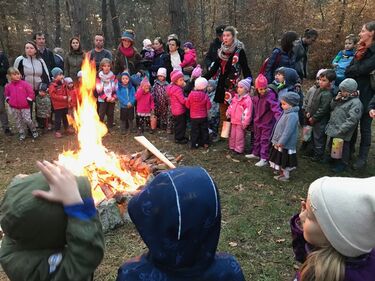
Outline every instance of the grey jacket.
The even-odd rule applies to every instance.
[[[282,144],[285,149],[291,150],[295,150],[297,141],[298,131],[298,126],[299,118],[298,116],[299,106],[295,106],[290,109],[283,111],[282,115],[275,125],[271,142],[274,144]]]
[[[303,43],[302,39],[300,39],[293,49],[294,56],[293,60],[295,61],[295,69],[300,77],[302,79],[307,77],[307,60],[308,46],[304,44]]]
[[[363,105],[358,97],[354,97],[345,101],[341,100],[332,100],[331,105],[332,112],[328,123],[326,129],[326,133],[328,137],[335,138],[340,138],[346,141],[350,141],[352,136],[354,132],[357,127],[357,125],[361,118],[363,110]]]

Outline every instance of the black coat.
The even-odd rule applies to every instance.
[[[222,42],[217,38],[215,38],[211,43],[208,51],[205,58],[205,65],[208,70],[209,68],[214,61],[218,58],[218,51],[221,47]]]
[[[41,52],[40,51],[41,57],[45,62],[47,66],[49,73],[50,77],[52,77],[51,72],[51,70],[55,67],[56,67],[54,54],[53,53],[52,51],[46,48],[45,48],[43,53]]]
[[[7,56],[2,52],[0,52],[0,86],[4,86],[7,82],[7,78],[6,77],[7,71],[9,67],[9,64]]]

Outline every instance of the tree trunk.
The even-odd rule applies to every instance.
[[[102,20],[102,31],[105,38],[105,39],[109,38],[108,37],[107,20],[107,13],[108,15],[107,6],[107,2],[106,0],[102,0],[101,6]],[[105,41],[105,45],[107,48],[107,40],[106,40]]]
[[[175,33],[180,37],[182,37],[179,39],[185,39],[188,32],[187,31],[187,27],[186,10],[184,4],[185,1],[181,0],[170,0],[169,3],[169,11],[171,18],[171,33]]]
[[[89,50],[91,46],[91,41],[89,31],[87,24],[88,20],[87,19],[87,3],[82,0],[67,0],[67,5],[68,5],[71,22],[72,34],[80,38],[81,44],[84,50]]]
[[[60,2],[59,0],[55,0],[55,23],[56,27],[55,40],[55,45],[60,47],[61,45],[61,15],[60,6]]]
[[[112,20],[113,30],[113,47],[117,45],[119,41],[121,35],[121,31],[119,22],[119,18],[117,14],[116,4],[114,0],[109,0],[109,6]]]

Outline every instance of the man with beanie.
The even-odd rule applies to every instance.
[[[208,70],[212,65],[214,61],[218,58],[217,52],[220,48],[222,43],[222,39],[223,33],[227,25],[219,25],[216,29],[216,37],[210,45],[210,46],[205,58],[205,65]]]
[[[105,49],[104,48],[104,39],[105,41],[103,34],[97,33],[94,38],[94,50],[93,48],[90,52],[90,60],[95,60],[96,67],[96,71],[98,72],[100,63],[103,58],[107,58],[111,60],[112,60],[112,54],[109,50]]]
[[[332,148],[333,138],[343,139],[342,158],[336,161],[335,165],[332,170],[335,173],[343,172],[347,167],[349,163],[351,151],[350,150],[350,141],[354,132],[356,129],[363,112],[363,106],[359,98],[359,93],[357,89],[358,85],[356,81],[352,78],[348,78],[339,83],[339,91],[336,97],[331,103],[331,110],[332,110],[329,121],[326,128],[326,133],[329,138],[330,136],[329,147]]]
[[[201,146],[208,149],[209,143],[208,120],[208,112],[211,107],[211,103],[206,91],[208,85],[208,81],[204,78],[200,77],[195,80],[195,90],[190,93],[187,99],[186,104],[186,108],[190,109],[191,127],[191,148],[195,149]]]

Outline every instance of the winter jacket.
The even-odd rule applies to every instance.
[[[167,81],[170,82],[171,82],[170,77],[170,75],[173,70],[170,53],[166,53],[163,57],[164,62],[163,63],[163,68],[164,66],[167,70]],[[183,62],[184,58],[184,51],[180,48],[177,50],[180,57],[181,62]]]
[[[131,75],[135,74],[140,71],[141,61],[142,60],[141,55],[140,55],[135,47],[133,47],[134,51],[134,53],[133,57],[129,58],[126,57],[120,50],[120,45],[117,50],[115,57],[114,66],[114,72],[115,74],[119,74],[125,71],[126,71]]]
[[[312,100],[316,91],[318,90],[319,86],[318,87],[315,83],[313,86],[309,88],[309,89],[304,97],[303,104],[303,108],[306,113],[307,110],[307,112],[311,111]]]
[[[216,253],[220,234],[221,222],[221,213],[219,192],[213,180],[202,167],[180,167],[160,174],[141,191],[130,200],[128,207],[128,213],[138,232],[148,248],[148,252],[139,257],[126,261],[118,270],[117,281],[140,281],[144,280],[161,281],[245,281],[240,265],[233,256],[223,253]]]
[[[370,101],[375,94],[375,90],[371,88],[370,83],[370,74],[375,68],[375,43],[369,48],[368,48],[362,60],[357,60],[354,58],[349,66],[347,67],[345,72],[346,78],[351,78],[355,79],[358,84],[358,89],[360,93],[359,99],[360,99],[365,109],[368,107]]]
[[[135,89],[130,83],[127,85],[126,86],[119,82],[117,92],[117,97],[119,101],[120,107],[121,108],[127,108],[129,102],[133,107],[135,104]]]
[[[268,88],[267,91],[264,95],[257,94],[252,98],[254,111],[254,126],[260,128],[268,129],[272,130],[275,123],[280,117],[282,113],[279,102],[275,93],[275,92]]]
[[[64,58],[58,54],[54,54],[55,67],[57,67],[63,70],[64,72]]]
[[[308,50],[308,45],[304,44],[302,39],[302,37],[294,47],[293,49],[293,53],[294,55],[293,60],[295,64],[295,68],[301,80],[307,77],[307,64],[308,56],[307,58]]]
[[[272,83],[274,80],[275,72],[279,67],[283,67],[294,68],[295,67],[294,56],[293,52],[288,53],[279,48],[275,48],[272,53],[267,62],[267,64],[265,70],[265,75],[268,81],[268,83]]]
[[[20,56],[16,58],[13,66],[19,70],[24,80],[28,82],[32,87],[36,92],[39,88],[40,83],[49,84],[50,80],[49,72],[47,66],[42,58]]]
[[[218,57],[210,69],[203,77],[208,80],[217,74],[218,70],[220,70],[214,101],[218,103],[224,103],[225,93],[229,88],[233,89],[237,83],[237,81],[241,75],[245,78],[252,77],[251,71],[250,71],[244,49],[237,49],[229,58],[225,65],[224,69],[222,69],[222,60]],[[233,57],[237,52],[239,58],[237,63],[233,65]]]
[[[353,258],[345,258],[345,276],[343,281],[373,281],[375,274],[375,250],[373,250],[368,254],[366,254],[359,257]],[[291,218],[290,223],[292,238],[292,245],[296,260],[302,263],[305,262],[307,255],[314,250],[314,247],[305,240],[303,236],[303,230],[299,227],[300,219],[298,213]],[[298,271],[295,280],[298,281],[300,280],[300,274]]]
[[[48,91],[50,95],[52,104],[55,110],[60,109],[64,109],[69,107],[68,96],[68,92],[66,86],[66,84],[60,81],[59,82],[55,81],[54,81],[50,83]]]
[[[78,90],[74,88],[70,89],[67,86],[67,93],[69,98],[70,96],[70,101],[68,103],[68,108],[77,108],[78,100]]]
[[[341,50],[335,57],[332,62],[333,65],[336,65],[335,70],[337,78],[337,79],[341,80],[341,81],[345,79],[345,71],[346,69],[350,64],[354,57],[354,53],[355,54],[354,50]]]
[[[211,107],[211,103],[209,98],[207,94],[203,91],[192,91],[189,95],[186,101],[186,107],[191,110],[190,111],[190,117],[195,119],[202,118],[207,118],[208,114],[208,110],[209,111]]]
[[[142,113],[149,114],[155,108],[154,103],[154,99],[151,94],[151,92],[147,92],[147,94],[140,86],[136,92],[135,97],[137,103],[136,112],[138,113]]]
[[[103,49],[99,52],[96,52],[95,49],[92,49],[90,52],[90,61],[93,60],[95,60],[96,68],[97,73],[99,70],[100,63],[103,58],[107,58],[111,60],[112,60],[112,54],[109,50],[105,49]]]
[[[196,51],[195,49],[190,49],[189,51],[184,53],[184,58],[180,65],[182,68],[192,66],[190,67],[195,67],[197,63],[196,62],[197,58]]]
[[[312,117],[315,121],[316,122],[327,122],[330,116],[330,105],[333,97],[331,91],[326,89],[322,89],[318,88],[311,99],[311,103],[307,103],[305,110],[305,114],[309,113],[310,117]]]
[[[29,108],[29,104],[28,101],[33,101],[35,98],[35,94],[30,84],[22,80],[18,80],[20,81],[13,81],[9,83],[5,86],[4,94],[5,98],[8,103],[10,107],[17,109],[25,109]]]
[[[245,95],[241,96],[237,95],[233,98],[231,103],[227,110],[226,115],[231,120],[231,124],[240,125],[241,125],[244,130],[250,123],[252,117],[253,111],[253,106],[251,97],[247,94],[243,94]]]
[[[346,100],[332,100],[331,105],[331,110],[332,110],[329,121],[326,128],[326,132],[327,136],[334,138],[340,138],[346,141],[350,141],[353,134],[356,129],[359,122],[361,118],[363,111],[363,106],[361,102],[358,97],[353,97]]]
[[[107,98],[117,98],[116,94],[117,88],[117,82],[118,84],[116,77],[111,71],[107,74],[104,74],[101,70],[98,75],[98,77],[96,81],[96,93],[98,97],[98,101],[101,102],[105,102]]]
[[[180,87],[174,84],[171,84],[167,86],[167,93],[169,97],[171,106],[171,109],[172,115],[177,116],[185,113],[186,112],[186,108],[185,106],[186,100],[183,93],[183,88]]]
[[[43,96],[41,96],[40,94],[36,96],[36,105],[37,111],[36,113],[38,118],[50,118],[51,116],[52,107],[51,106],[51,100],[49,95]]]
[[[204,60],[206,68],[209,70],[209,69],[212,65],[218,58],[218,51],[221,47],[222,43],[219,39],[220,38],[215,38],[211,43],[209,47],[209,49]]]
[[[291,150],[295,150],[296,148],[298,133],[298,122],[299,120],[298,115],[299,107],[295,106],[287,110],[284,110],[280,118],[276,123],[273,132],[271,141],[273,145],[278,144],[282,144],[284,149]]]
[[[5,85],[7,82],[7,76],[6,78],[8,67],[9,69],[9,62],[7,57],[4,53],[0,51],[0,86],[5,86]]]
[[[158,69],[162,67],[164,67],[164,58],[165,54],[164,50],[160,50],[162,51],[156,51],[152,62],[150,68],[152,79],[151,79],[152,81],[156,79]]]
[[[84,56],[83,52],[76,51],[72,51],[65,56],[64,65],[64,73],[66,77],[70,77],[74,80],[72,81],[78,81],[77,74],[81,69],[81,67],[83,60]]]
[[[48,74],[49,72],[50,77],[52,77],[51,72],[51,71],[55,66],[56,68],[55,59],[53,52],[47,48],[44,48],[44,50],[39,50],[41,57],[44,61],[48,69]]]

